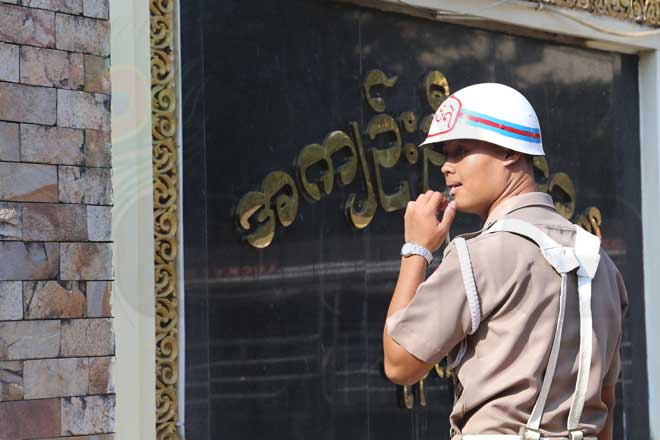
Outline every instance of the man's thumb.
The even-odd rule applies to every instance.
[[[437,228],[444,231],[448,231],[450,226],[454,219],[456,214],[456,201],[451,201],[447,206],[444,211],[442,218]]]

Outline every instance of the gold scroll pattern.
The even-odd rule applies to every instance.
[[[152,151],[154,194],[155,282],[156,336],[156,431],[158,440],[179,440],[176,424],[178,417],[178,406],[177,385],[179,377],[178,364],[178,329],[177,254],[177,234],[178,170],[176,137],[177,133],[176,100],[173,36],[174,24],[173,12],[175,0],[150,0],[151,69]]]
[[[537,3],[547,3],[561,7],[581,10],[601,15],[638,22],[643,24],[655,26],[660,26],[660,0],[528,0]]]

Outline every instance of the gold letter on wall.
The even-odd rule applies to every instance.
[[[383,182],[381,174],[381,167],[386,168],[391,168],[399,161],[402,149],[401,146],[401,134],[398,126],[395,120],[390,116],[386,114],[380,114],[373,117],[369,123],[367,129],[369,139],[373,141],[379,136],[389,134],[394,136],[390,147],[381,149],[376,147],[371,148],[373,159],[379,198],[381,205],[385,211],[390,212],[405,208],[406,204],[410,201],[410,193],[408,181],[401,181],[399,189],[396,193],[390,194],[386,194],[383,187]]]
[[[290,226],[298,213],[298,191],[291,176],[281,171],[275,171],[270,173],[264,178],[260,192],[256,191],[248,192],[239,202],[237,208],[237,215],[240,228],[246,231],[251,231],[250,219],[256,215],[257,225],[252,233],[248,234],[246,238],[249,244],[257,248],[265,248],[272,242],[275,232],[275,212],[283,228]],[[271,208],[274,202],[275,211]]]

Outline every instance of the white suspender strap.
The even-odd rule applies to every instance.
[[[460,265],[464,286],[470,311],[471,321],[471,328],[468,334],[473,334],[479,326],[481,321],[481,310],[479,300],[477,293],[476,284],[471,261],[466,241],[463,237],[457,237],[454,241],[456,248]]]
[[[559,308],[559,312],[549,358],[541,388],[535,404],[528,420],[525,431],[521,433],[524,440],[533,439],[535,440],[540,438],[540,434],[539,430],[541,423],[545,405],[547,400],[552,382],[555,372],[559,354],[560,345],[565,314],[567,279],[567,273],[562,273],[561,288]]]
[[[537,440],[541,438],[539,429],[558,360],[565,310],[567,283],[567,273],[576,268],[579,264],[572,249],[561,246],[540,230],[532,225],[523,221],[512,219],[504,219],[495,223],[487,232],[505,231],[526,237],[535,242],[539,247],[543,255],[552,267],[560,273],[562,278],[558,317],[548,362],[541,388],[532,412],[526,426],[521,430],[520,437],[525,440]]]
[[[470,312],[471,320],[471,328],[468,334],[473,334],[479,326],[481,321],[481,311],[480,304],[477,292],[475,278],[469,253],[466,240],[462,237],[456,237],[454,241],[457,252],[463,280],[464,287]],[[458,352],[456,356],[448,365],[448,369],[453,369],[460,364],[467,351],[467,340],[463,339],[460,344]]]
[[[599,253],[600,241],[598,237],[591,234],[576,225],[575,253],[580,263],[578,271],[578,289],[580,324],[580,339],[577,380],[575,392],[569,413],[568,424],[569,435],[577,440],[581,439],[580,434],[575,435],[571,434],[577,430],[584,406],[586,396],[591,364],[593,328],[592,323],[591,300],[591,285],[598,266],[600,257]]]

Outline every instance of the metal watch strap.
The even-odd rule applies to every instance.
[[[424,257],[427,261],[430,266],[433,259],[433,255],[429,250],[422,246],[414,242],[408,241],[403,246],[401,251],[401,255],[405,257],[412,255],[419,255]]]

